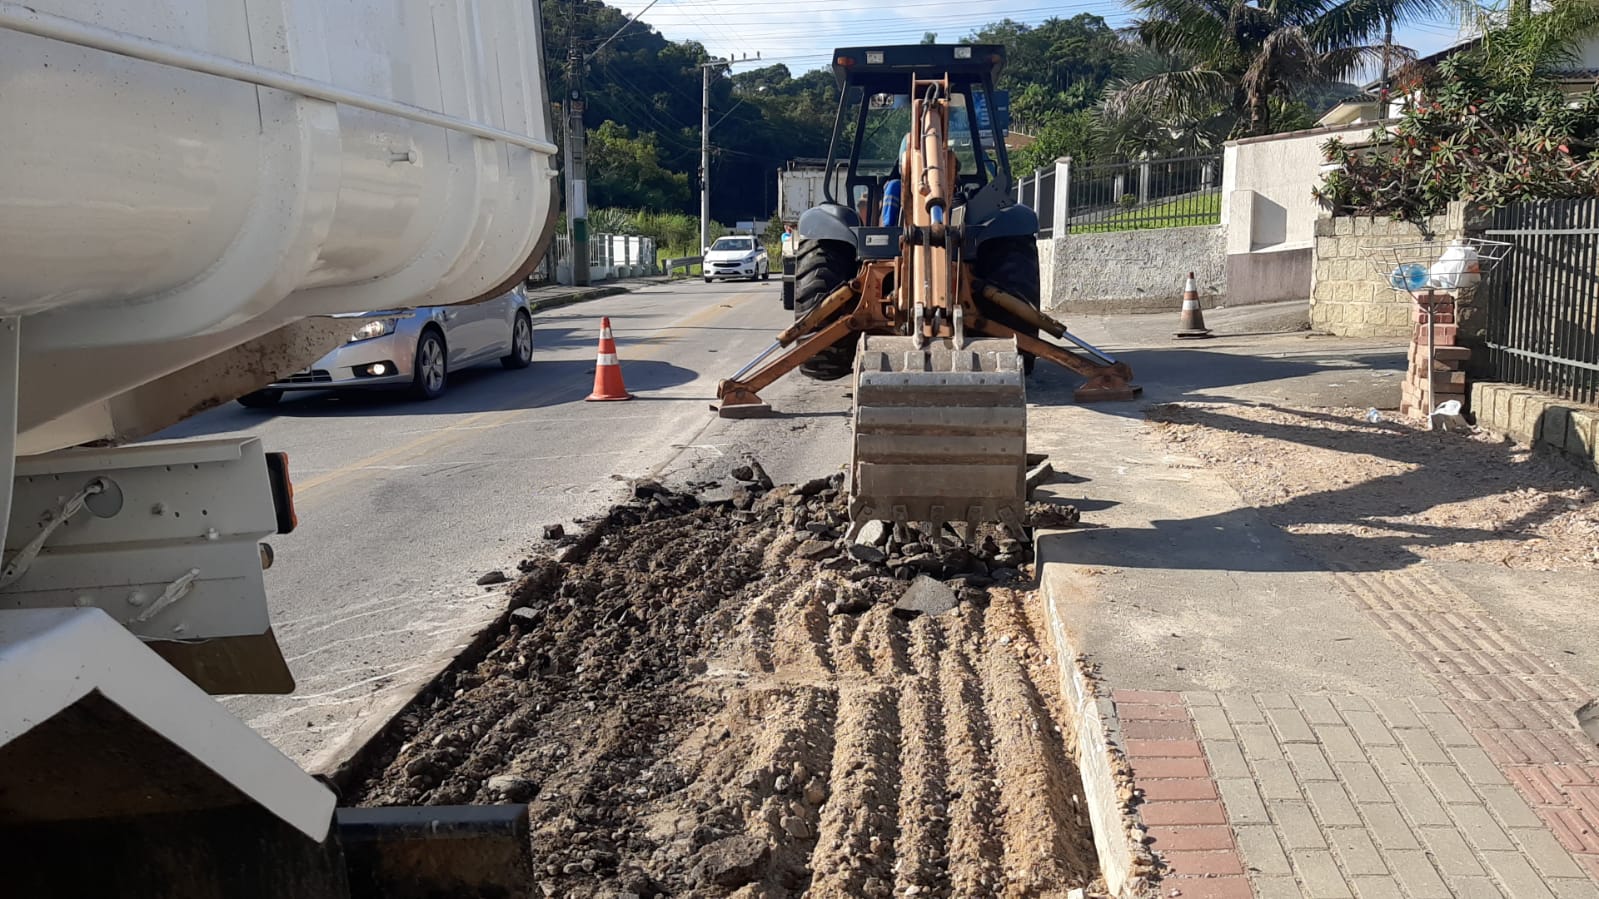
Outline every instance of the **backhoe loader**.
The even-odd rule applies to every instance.
[[[918,45],[837,49],[833,67],[841,93],[827,171],[847,155],[846,197],[827,184],[826,202],[807,211],[798,222],[796,322],[756,359],[718,386],[719,414],[734,419],[769,412],[758,392],[795,367],[814,379],[831,380],[853,375],[854,442],[849,477],[851,518],[920,526],[933,534],[946,523],[965,525],[967,536],[981,522],[1020,526],[1025,503],[1026,417],[1025,376],[1041,356],[1086,377],[1075,396],[1080,401],[1132,399],[1139,391],[1127,365],[1071,335],[1062,324],[1041,312],[1036,212],[1015,202],[1008,158],[994,109],[994,82],[1004,63],[1003,48],[992,45]],[[1040,339],[1040,331],[1073,342],[1082,354]]]

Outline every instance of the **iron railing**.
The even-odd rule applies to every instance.
[[[1067,229],[1073,232],[1106,232],[1216,224],[1220,223],[1222,155],[1208,155],[1136,160],[1131,162],[1073,167],[1067,196],[1070,213]]]
[[[1512,204],[1491,212],[1485,236],[1513,245],[1504,261],[1484,275],[1477,301],[1485,316],[1488,361],[1494,377],[1582,403],[1599,401],[1599,200],[1547,200]]]
[[[1222,154],[1211,154],[1081,166],[1066,160],[1017,178],[1014,198],[1038,212],[1040,223],[1039,238],[1059,237],[1071,233],[1089,233],[1220,224]]]
[[[1039,218],[1039,237],[1047,239],[1054,236],[1055,189],[1058,173],[1056,166],[1034,171],[1031,175],[1018,178],[1016,198],[1018,202],[1035,210]]]

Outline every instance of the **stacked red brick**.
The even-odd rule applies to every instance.
[[[1435,403],[1442,403],[1452,399],[1464,402],[1467,390],[1465,366],[1470,357],[1470,349],[1456,344],[1458,332],[1456,298],[1451,291],[1428,291],[1419,296],[1414,307],[1408,371],[1402,390],[1400,411],[1405,416],[1426,417],[1430,411],[1427,407],[1428,349],[1426,304],[1433,305],[1433,362],[1431,369]]]

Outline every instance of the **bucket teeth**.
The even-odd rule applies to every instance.
[[[857,360],[854,396],[854,444],[851,469],[851,510],[854,520],[885,519],[899,524],[923,522],[936,534],[944,523],[1019,522],[1025,504],[1026,386],[1020,357],[1012,341],[993,339],[970,340],[958,351],[946,340],[930,340],[918,348],[910,337],[869,336],[862,340]]]

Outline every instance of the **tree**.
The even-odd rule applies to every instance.
[[[670,171],[661,165],[654,134],[642,134],[636,137],[623,125],[607,120],[598,128],[588,132],[589,199],[595,207],[639,205],[652,209],[673,209],[685,206],[689,198],[687,175]]]
[[[1341,80],[1382,56],[1381,38],[1388,25],[1413,15],[1453,8],[1447,0],[1277,0],[1257,5],[1246,0],[1130,0],[1137,17],[1134,27],[1143,46],[1176,62],[1164,71],[1122,85],[1111,95],[1109,107],[1115,113],[1138,107],[1180,114],[1223,107],[1237,117],[1233,134],[1255,135],[1273,132],[1273,100],[1289,100],[1297,89],[1318,83]],[[1403,59],[1414,56],[1407,49],[1393,48]]]
[[[1323,147],[1327,160],[1335,165],[1316,195],[1337,213],[1382,214],[1417,222],[1442,211],[1450,201],[1462,200],[1478,209],[1489,209],[1520,200],[1599,197],[1599,89],[1569,98],[1555,81],[1530,76],[1549,64],[1551,51],[1561,42],[1550,42],[1550,29],[1560,24],[1529,14],[1512,16],[1508,25],[1470,50],[1445,60],[1418,88],[1416,96],[1392,131],[1378,129],[1367,146],[1351,146],[1335,139]],[[1520,58],[1525,65],[1497,65],[1508,57]]]
[[[1008,19],[985,26],[968,37],[966,42],[1002,44],[1006,49],[1006,67],[1000,78],[1000,87],[1015,91],[1037,84],[1052,94],[1070,90],[1079,83],[1086,83],[1088,92],[1096,98],[1099,88],[1117,73],[1128,48],[1101,16],[1084,13],[1070,18],[1051,18],[1034,27]]]
[[[1098,154],[1101,140],[1100,127],[1095,115],[1090,110],[1078,110],[1051,118],[1039,129],[1032,143],[1016,151],[1011,158],[1013,168],[1018,174],[1050,166],[1057,158],[1069,157],[1081,163],[1091,162]]]

